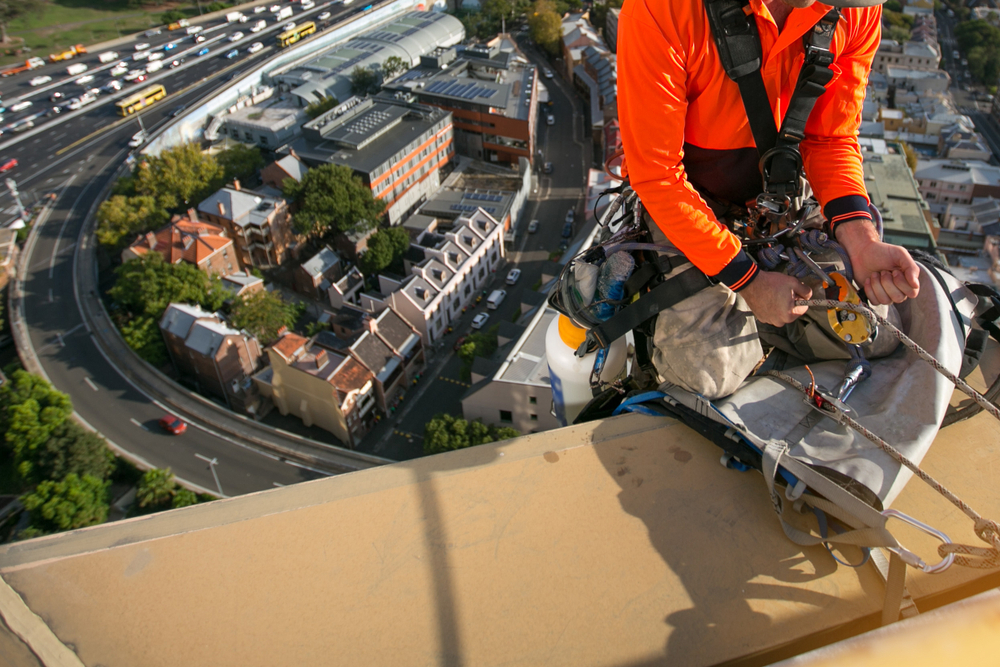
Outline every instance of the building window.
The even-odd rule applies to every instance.
[[[471,290],[471,286],[467,284],[464,289],[464,294],[465,296],[469,296]]]
[[[268,144],[268,140],[266,136],[264,135],[260,135],[260,141],[262,145],[266,145]]]
[[[538,421],[538,417],[537,414],[530,414],[529,417],[530,417],[530,421],[536,422]]]
[[[537,398],[533,396],[530,396],[529,399],[529,404],[534,405],[538,404],[537,403]]]
[[[500,423],[512,423],[512,411],[501,410],[499,411],[500,419]]]

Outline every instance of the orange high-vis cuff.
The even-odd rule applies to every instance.
[[[722,205],[744,205],[762,191],[759,158],[738,86],[724,73],[713,39],[702,0],[626,0],[618,20],[618,112],[625,157],[625,171],[648,212],[672,243],[703,272],[737,290],[749,284],[757,274],[756,264],[742,249],[739,239],[721,224],[705,198]],[[832,43],[834,76],[812,111],[800,149],[809,183],[831,224],[870,216],[857,137],[868,74],[880,40],[881,7],[844,9]],[[749,8],[755,14],[763,53],[761,72],[778,128],[787,110],[804,57],[803,37],[831,7],[817,2],[805,9],[793,9],[780,32],[762,0],[752,0]]]

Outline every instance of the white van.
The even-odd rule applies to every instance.
[[[186,34],[193,35],[202,32],[205,27],[198,25],[195,26],[191,26],[186,29]]]
[[[118,59],[118,53],[111,51],[103,53],[98,56],[100,63],[108,63]]]
[[[494,290],[489,296],[487,300],[487,305],[488,309],[493,310],[497,309],[506,296],[506,290]]]
[[[69,75],[74,76],[81,74],[88,70],[88,66],[82,63],[79,63],[68,66],[66,71]]]
[[[146,73],[152,73],[161,70],[165,64],[161,61],[154,61],[149,63],[146,67]]]

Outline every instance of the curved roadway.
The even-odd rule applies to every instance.
[[[111,100],[105,98],[78,113],[45,118],[45,124],[0,143],[0,160],[16,156],[20,166],[10,174],[30,200],[32,194],[55,193],[58,198],[32,231],[24,250],[20,301],[12,294],[11,307],[17,307],[42,370],[56,387],[71,395],[78,417],[103,434],[117,450],[147,466],[171,467],[180,481],[211,493],[231,496],[298,482],[327,474],[379,464],[377,459],[351,461],[353,454],[341,460],[335,450],[312,445],[293,436],[268,438],[286,449],[297,464],[253,444],[261,440],[255,425],[216,413],[217,408],[180,392],[163,378],[150,378],[128,350],[117,349],[100,306],[90,293],[93,240],[86,223],[128,151],[127,141],[137,128],[137,120],[118,118]],[[181,104],[189,104],[206,95],[227,76],[235,62],[212,55],[157,74],[172,95],[141,115],[150,134],[170,120],[169,112]],[[195,416],[186,434],[174,438],[160,431],[156,423],[168,408],[187,418]],[[15,92],[24,92],[29,78],[43,73],[56,77],[52,66],[0,81],[0,89],[7,104]],[[257,39],[273,42],[274,30],[267,37],[241,40],[241,64],[267,55],[271,49],[247,59],[246,46]],[[11,196],[4,191],[0,204],[10,216]],[[35,100],[47,100],[49,92],[36,90]],[[96,53],[80,61],[97,66]],[[218,484],[206,459],[215,461]],[[240,28],[226,26],[217,31],[228,33]],[[159,35],[161,44],[176,35]],[[324,11],[321,4],[308,14]]]

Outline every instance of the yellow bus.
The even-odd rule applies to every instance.
[[[149,87],[139,92],[115,102],[120,115],[127,116],[136,112],[148,106],[165,97],[167,93],[163,85],[157,84]]]
[[[310,21],[294,27],[290,30],[284,32],[278,35],[277,39],[279,47],[286,47],[295,43],[301,39],[316,32],[316,27],[315,23]]]

